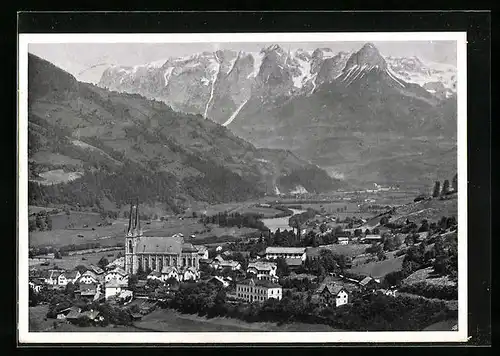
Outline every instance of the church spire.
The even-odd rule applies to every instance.
[[[135,205],[131,203],[131,207],[130,211],[128,228],[127,233],[128,236],[134,236],[134,237],[143,235],[140,226],[140,221],[139,210],[138,208],[139,202],[137,198]]]

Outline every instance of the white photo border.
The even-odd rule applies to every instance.
[[[154,344],[234,344],[251,343],[268,344],[283,343],[287,344],[304,343],[310,344],[321,343],[387,343],[464,342],[468,340],[467,269],[467,95],[467,33],[463,31],[455,32],[384,32],[346,33],[342,32],[300,33],[197,33],[143,34],[139,33],[113,34],[19,34],[18,47],[18,225],[17,247],[18,257],[18,343],[65,344],[81,343]],[[28,141],[28,44],[33,43],[161,43],[254,42],[336,42],[356,41],[384,41],[457,41],[457,161],[459,193],[458,198],[458,287],[458,331],[329,332],[125,332],[30,332],[28,302],[29,295],[28,276],[29,272],[28,253],[29,248],[28,227]]]

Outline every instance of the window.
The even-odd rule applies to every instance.
[[[183,267],[186,266],[186,260],[185,256],[182,260],[182,265]]]

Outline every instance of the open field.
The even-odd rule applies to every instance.
[[[44,266],[38,265],[37,268],[41,270],[46,269],[51,269],[55,266],[65,270],[70,270],[74,269],[77,265],[83,265],[87,267],[91,265],[97,265],[98,261],[104,256],[110,263],[114,260],[119,252],[124,253],[124,249],[119,250],[98,252],[80,255],[64,256],[60,259],[53,259],[49,260],[49,266]]]
[[[128,219],[120,218],[112,222],[112,225],[106,226],[97,226],[100,221],[99,214],[91,213],[71,212],[70,217],[77,216],[88,216],[85,220],[81,219],[75,228],[55,228],[50,231],[37,231],[29,233],[29,242],[31,247],[46,246],[60,247],[73,244],[77,245],[92,242],[98,242],[102,246],[116,246],[117,243],[123,243],[123,238],[127,228]],[[141,226],[145,235],[154,236],[171,236],[177,233],[183,233],[186,240],[195,244],[202,243],[208,238],[214,237],[230,236],[236,238],[240,238],[249,233],[254,232],[258,230],[244,227],[240,228],[236,227],[221,227],[211,224],[206,227],[199,222],[197,218],[189,218],[171,217],[166,220],[141,221]],[[63,213],[54,216],[63,220],[67,215]],[[58,222],[58,226],[68,226],[64,223]],[[88,227],[82,228],[85,223]],[[190,238],[191,235],[195,235],[195,238]]]
[[[388,259],[384,261],[375,262],[371,262],[366,264],[359,265],[349,270],[351,272],[358,274],[366,275],[370,275],[374,278],[382,278],[387,274],[391,272],[397,271],[401,269],[404,258],[404,256],[400,256],[400,257]]]
[[[364,253],[364,252],[369,245],[359,244],[352,244],[344,245],[336,244],[333,244],[329,245],[322,245],[319,247],[324,248],[331,250],[333,253],[337,254],[346,255],[344,256],[354,257]]]
[[[421,282],[424,282],[433,285],[441,286],[445,285],[450,286],[456,285],[456,282],[452,281],[448,276],[441,276],[437,277],[433,276],[433,267],[430,267],[422,269],[416,271],[409,276],[403,280],[403,283],[410,285]]]
[[[90,224],[88,228],[62,229],[54,229],[50,231],[37,231],[29,233],[29,243],[30,247],[47,246],[59,247],[73,244],[77,245],[92,242],[99,242],[103,246],[114,246],[119,242],[123,242],[123,237],[126,230],[126,223],[118,220],[109,226],[91,226]],[[77,236],[79,235],[84,237]]]

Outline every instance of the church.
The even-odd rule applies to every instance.
[[[140,223],[139,207],[138,202],[131,205],[128,227],[125,239],[125,271],[129,274],[136,274],[140,265],[143,271],[150,269],[161,273],[164,267],[176,267],[180,272],[189,268],[199,270],[199,259],[198,250],[190,243],[185,243],[184,238],[175,236],[171,237],[144,236]]]

